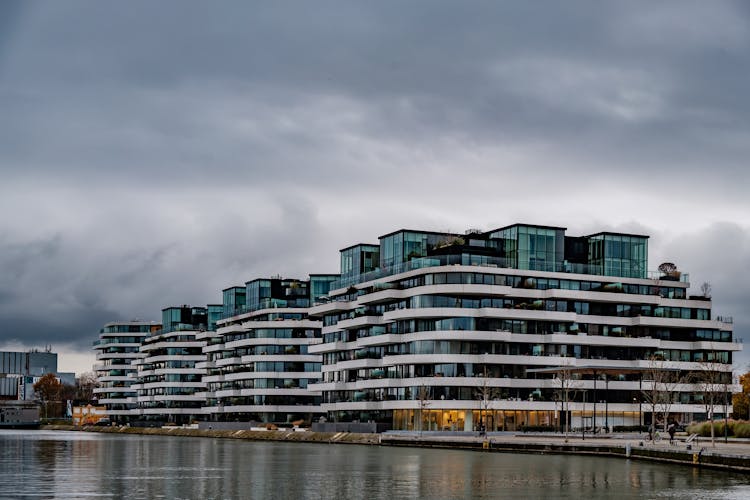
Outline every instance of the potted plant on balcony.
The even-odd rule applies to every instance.
[[[681,273],[677,268],[676,264],[669,262],[665,262],[659,265],[658,269],[663,275],[659,277],[662,280],[680,281]]]

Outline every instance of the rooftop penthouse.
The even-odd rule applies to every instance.
[[[403,229],[381,236],[378,244],[357,244],[341,250],[341,277],[330,285],[332,290],[412,270],[435,266],[458,265],[509,268],[513,269],[637,278],[662,278],[687,282],[689,277],[676,272],[669,276],[659,272],[647,272],[648,236],[621,233],[603,232],[581,237],[565,236],[566,228],[523,224],[515,224],[490,231],[468,230],[463,234]]]
[[[313,302],[324,299],[328,294],[331,284],[339,278],[339,274],[311,274],[308,280],[304,280],[276,277],[254,279],[246,282],[244,287],[238,286],[229,287],[222,291],[223,300],[222,315],[223,319],[240,316],[265,309],[282,309],[287,308],[296,309],[309,307]]]

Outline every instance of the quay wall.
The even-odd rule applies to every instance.
[[[88,426],[82,427],[55,425],[43,426],[44,430],[80,431],[119,434],[160,435],[190,437],[204,437],[251,440],[258,441],[310,442],[321,443],[365,444],[370,445],[379,444],[379,434],[336,433],[302,432],[280,430],[271,431],[210,429],[205,429],[178,427],[158,427],[154,428],[106,426]]]
[[[684,445],[658,447],[636,440],[635,443],[621,439],[603,439],[588,441],[580,441],[543,438],[528,438],[511,435],[482,438],[474,436],[428,436],[335,432],[322,432],[282,430],[269,431],[204,429],[177,427],[150,428],[134,427],[97,427],[93,426],[79,427],[64,425],[50,425],[41,427],[45,430],[79,431],[120,434],[179,436],[186,437],[204,437],[258,441],[269,441],[350,444],[472,450],[480,452],[498,452],[556,454],[595,455],[646,460],[683,465],[700,468],[711,468],[739,472],[750,472],[750,455],[744,454],[748,447],[729,452],[725,450],[717,451],[705,446],[696,445],[689,449]]]

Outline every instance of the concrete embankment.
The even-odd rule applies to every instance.
[[[740,472],[750,472],[750,443],[738,443],[720,444],[714,447],[705,442],[693,443],[690,450],[683,441],[673,445],[665,442],[655,444],[636,439],[596,438],[583,440],[579,439],[565,439],[560,436],[503,435],[486,437],[452,435],[446,436],[437,435],[395,434],[323,433],[317,432],[226,430],[199,429],[176,427],[154,428],[120,427],[102,427],[44,426],[45,430],[83,431],[118,434],[160,435],[191,437],[203,437],[265,441],[353,444],[471,450],[485,452],[502,452],[556,454],[594,455],[648,460],[706,468],[712,468]]]
[[[159,435],[190,437],[205,437],[262,441],[308,442],[321,443],[363,444],[370,445],[379,444],[379,434],[329,433],[282,431],[221,430],[199,429],[176,427],[144,428],[134,427],[106,427],[88,426],[81,428],[73,426],[49,425],[42,428],[46,430],[82,431],[103,433],[122,434]]]
[[[386,435],[381,436],[381,445],[394,446],[416,446],[433,448],[479,450],[487,452],[510,452],[552,454],[595,455],[648,460],[693,466],[745,472],[750,472],[750,444],[734,444],[724,445],[714,448],[707,443],[694,443],[688,448],[684,442],[676,442],[673,446],[666,442],[654,444],[643,440],[609,439],[598,438],[585,440],[565,439],[561,437],[512,435],[494,436],[486,438],[453,436],[429,436],[421,437],[410,435]]]

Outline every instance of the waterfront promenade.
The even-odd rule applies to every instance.
[[[675,463],[697,467],[704,467],[746,472],[750,471],[750,440],[730,439],[726,444],[723,438],[717,438],[713,447],[709,438],[699,438],[691,443],[685,443],[685,436],[681,436],[671,445],[667,438],[657,442],[647,441],[637,434],[612,434],[582,439],[581,435],[539,434],[493,433],[483,437],[472,433],[429,433],[395,432],[379,434],[299,432],[289,431],[210,430],[179,427],[151,428],[121,427],[101,427],[45,426],[51,430],[83,431],[106,433],[180,436],[185,437],[205,437],[262,441],[274,441],[431,448],[440,449],[462,449],[489,452],[512,452],[546,454],[597,455]]]
[[[583,455],[601,455],[675,463],[701,467],[707,467],[739,471],[750,471],[750,440],[739,440],[731,439],[726,443],[718,437],[713,447],[709,438],[699,438],[690,443],[685,442],[687,436],[681,436],[670,445],[668,438],[656,442],[650,441],[637,434],[611,434],[595,437],[570,434],[566,436],[558,434],[518,434],[512,433],[492,434],[482,437],[474,435],[468,436],[427,434],[420,436],[414,432],[409,434],[384,434],[381,438],[381,444],[397,446],[417,446],[437,448],[452,448],[481,449],[485,451],[570,454]]]

